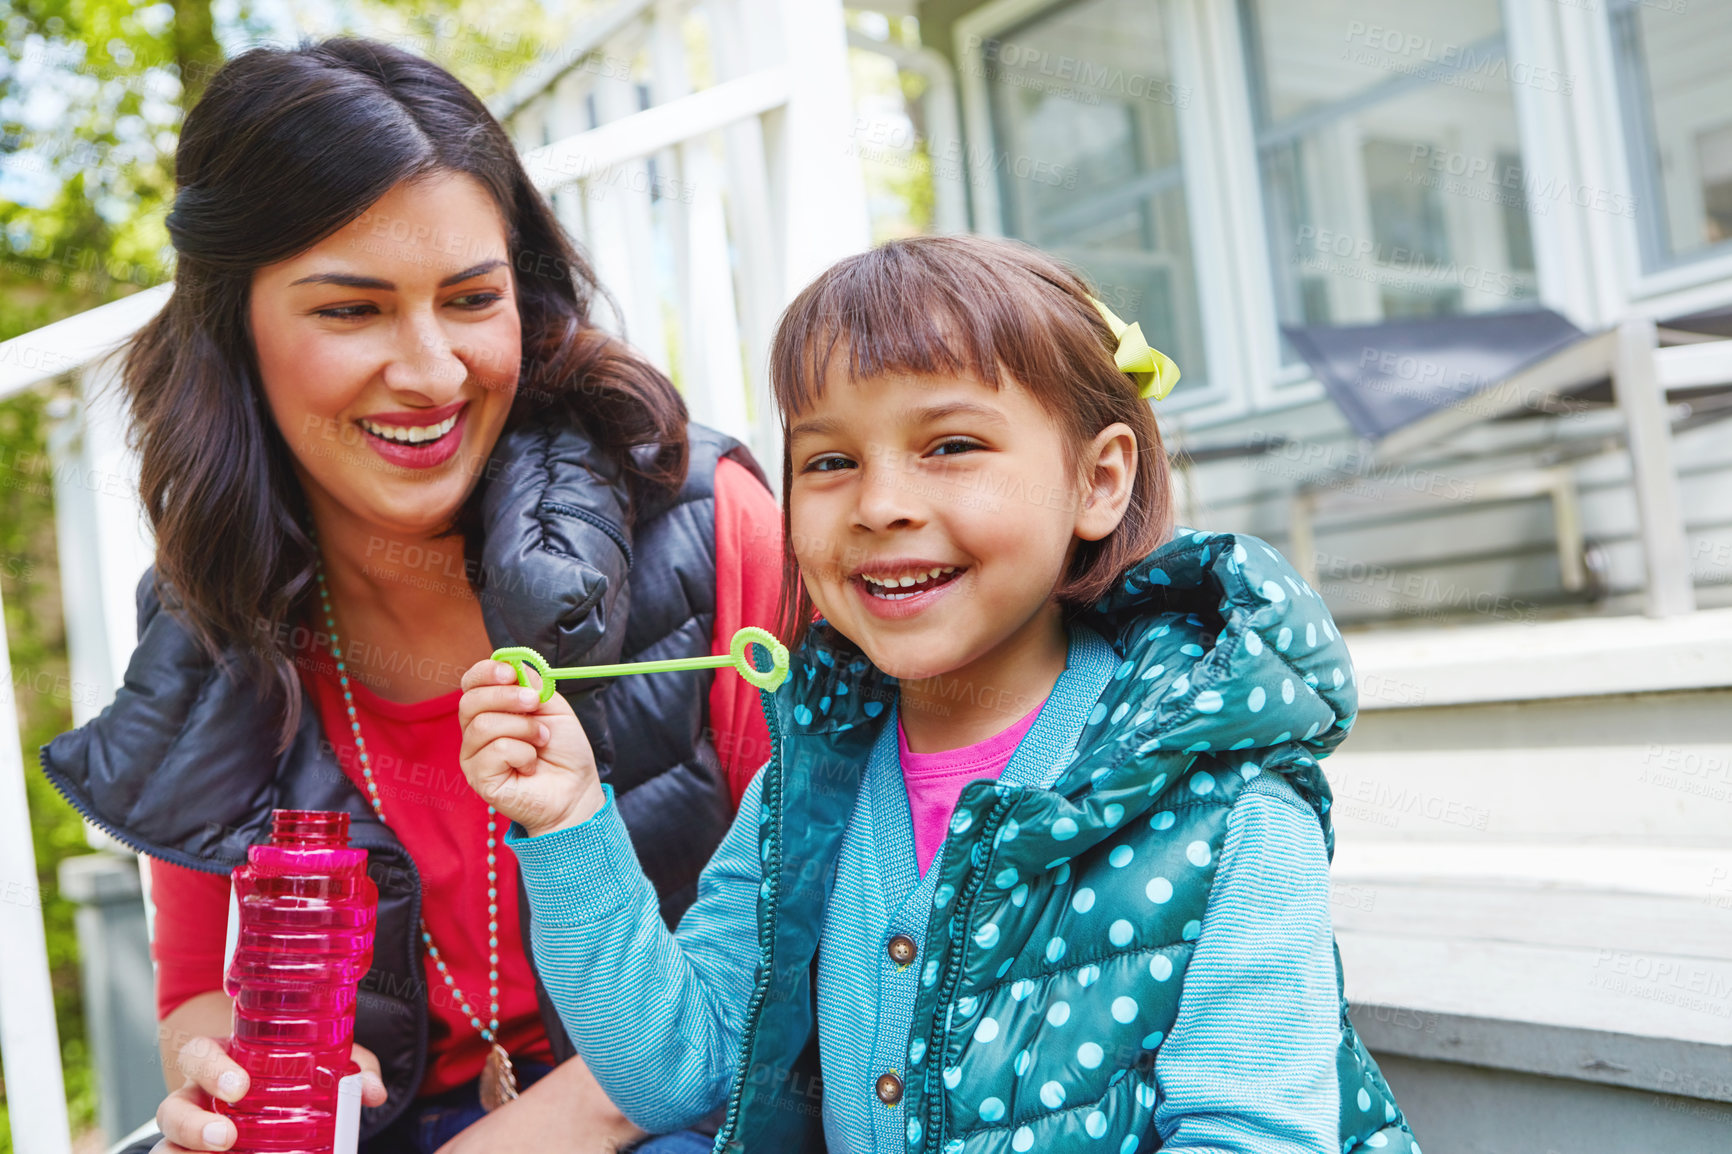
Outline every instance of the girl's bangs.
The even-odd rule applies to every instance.
[[[833,372],[842,371],[850,383],[891,374],[917,376],[966,375],[997,388],[1000,368],[995,333],[1014,331],[1001,293],[993,294],[988,285],[968,286],[957,283],[957,269],[942,269],[882,247],[858,258],[801,295],[786,314],[772,360],[773,394],[784,412],[801,412],[822,396]]]

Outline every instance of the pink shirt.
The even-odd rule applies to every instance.
[[[1044,705],[1044,700],[1008,728],[976,744],[950,750],[927,753],[912,753],[898,718],[898,737],[900,761],[907,791],[915,843],[915,852],[920,874],[924,876],[947,833],[951,816],[967,782],[978,779],[995,780],[1001,775],[1016,748]]]

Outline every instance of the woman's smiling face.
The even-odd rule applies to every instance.
[[[1124,425],[1109,426],[1079,458],[1068,451],[1060,429],[1030,393],[1008,378],[996,389],[968,377],[890,375],[857,382],[832,380],[808,409],[790,417],[790,526],[793,550],[809,593],[820,612],[885,672],[907,681],[968,669],[991,678],[993,656],[1015,654],[1036,643],[1033,634],[1060,629],[1054,593],[1078,539],[1100,539],[1118,523],[1129,493],[1083,486],[1104,454],[1134,456],[1134,439]]]
[[[468,175],[444,173],[396,185],[355,222],[294,257],[257,270],[252,281],[249,322],[265,395],[315,512],[341,513],[389,533],[421,536],[448,528],[479,476],[504,424],[516,391],[521,357],[520,324],[504,219],[484,186]]]

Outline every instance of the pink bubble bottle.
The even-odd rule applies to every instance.
[[[278,809],[274,812],[271,842],[249,847],[247,862],[232,872],[239,913],[238,942],[225,978],[225,991],[235,999],[230,1055],[249,1073],[250,1086],[239,1102],[214,1102],[214,1110],[232,1119],[239,1133],[232,1150],[273,1154],[327,1154],[337,1147],[353,1150],[353,1129],[358,1119],[358,1081],[345,1084],[344,1134],[338,1130],[339,1081],[359,1071],[351,1060],[357,985],[372,963],[378,891],[366,872],[366,850],[348,846],[348,813]]]

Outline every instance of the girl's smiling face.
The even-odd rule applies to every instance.
[[[441,531],[452,522],[498,438],[514,398],[521,359],[521,329],[503,217],[483,185],[468,175],[439,174],[398,185],[378,200],[360,219],[292,258],[261,268],[254,277],[248,314],[264,392],[316,515],[337,515],[387,532],[414,536]]]
[[[1109,425],[1079,452],[1068,452],[1060,428],[1029,392],[1007,377],[997,390],[970,377],[891,375],[851,382],[834,373],[809,408],[789,417],[791,545],[808,591],[819,611],[882,670],[906,682],[946,674],[966,675],[979,687],[1018,688],[1017,662],[1057,650],[1062,669],[1064,637],[1060,606],[1053,596],[1079,540],[1100,540],[1119,523],[1131,493],[1136,438],[1125,424]]]

